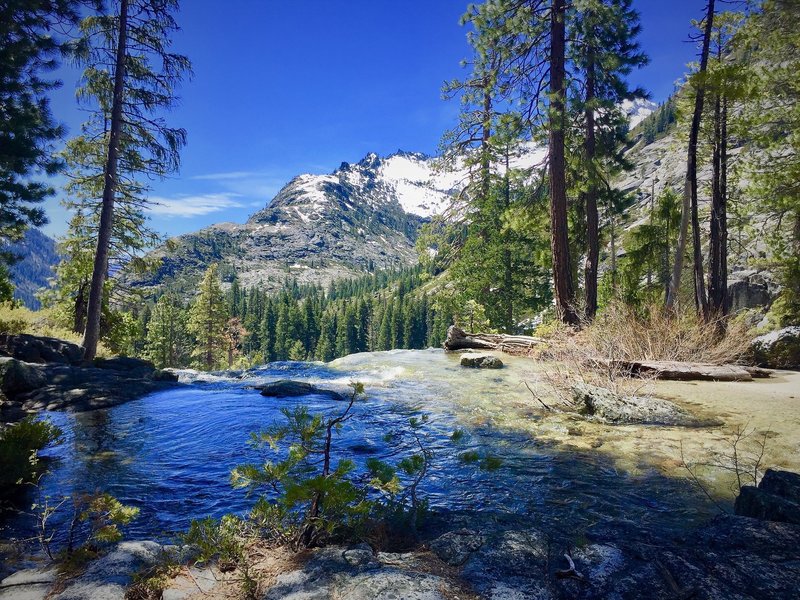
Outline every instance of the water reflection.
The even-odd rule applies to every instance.
[[[103,490],[142,510],[129,532],[134,537],[158,538],[186,528],[193,517],[246,511],[253,500],[229,486],[229,470],[239,463],[259,461],[262,457],[246,444],[250,433],[281,418],[279,409],[305,403],[312,412],[336,410],[336,403],[326,396],[309,396],[298,399],[268,399],[247,386],[270,380],[296,378],[328,386],[344,386],[353,379],[366,383],[368,399],[355,405],[355,417],[344,426],[334,450],[360,464],[373,456],[396,461],[415,450],[408,435],[407,418],[424,413],[431,417],[423,430],[436,458],[423,490],[435,510],[510,517],[541,527],[559,536],[574,537],[585,528],[612,520],[665,530],[679,530],[708,514],[708,504],[679,480],[665,477],[644,463],[634,474],[617,470],[615,463],[603,454],[567,450],[550,440],[532,434],[529,426],[537,420],[513,409],[527,393],[520,379],[535,381],[536,373],[524,362],[495,374],[460,370],[454,358],[437,351],[396,351],[357,355],[326,365],[315,363],[279,363],[249,372],[243,380],[226,379],[158,393],[114,408],[75,415],[55,413],[50,417],[66,431],[66,443],[52,452],[60,460],[44,483],[46,493],[53,496]],[[502,466],[495,471],[483,471],[459,457],[469,449],[501,458]],[[457,445],[449,439],[454,429],[465,429],[467,436]],[[20,533],[27,525],[18,519],[7,524],[12,533]]]

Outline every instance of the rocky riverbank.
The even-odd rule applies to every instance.
[[[581,540],[571,544],[547,535],[536,523],[521,529],[519,522],[504,522],[502,516],[450,515],[445,533],[436,534],[414,551],[401,553],[376,551],[367,544],[331,546],[297,553],[278,548],[260,548],[248,574],[259,582],[257,597],[272,600],[339,598],[345,600],[392,598],[407,600],[442,600],[484,598],[586,599],[616,597],[625,598],[672,599],[677,597],[742,599],[790,598],[800,587],[800,566],[795,558],[800,539],[800,526],[731,515],[719,516],[685,537],[657,538],[631,522],[625,529],[617,523],[598,524]],[[58,576],[54,568],[25,569],[0,582],[0,600],[15,598],[73,600],[122,600],[135,575],[167,559],[180,562],[192,551],[145,542],[122,542],[105,556],[90,564],[82,575],[67,579]],[[243,574],[235,570],[223,572],[214,565],[184,564],[162,583],[164,600],[238,597]]]
[[[169,372],[157,370],[149,361],[123,357],[95,360],[88,364],[82,362],[82,348],[60,339],[24,335],[0,335],[0,422],[12,422],[23,418],[27,413],[48,410],[85,411],[117,405],[167,387],[177,385],[177,376]]]

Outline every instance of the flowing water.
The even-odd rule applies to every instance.
[[[351,458],[360,464],[371,456],[395,462],[416,449],[409,434],[408,418],[428,415],[422,430],[427,445],[434,451],[433,466],[422,490],[435,510],[446,513],[468,511],[491,518],[518,519],[562,535],[575,535],[596,522],[622,526],[626,523],[661,531],[681,531],[711,514],[712,506],[674,466],[674,441],[687,433],[655,427],[611,427],[587,422],[573,416],[546,414],[522,382],[545,393],[539,366],[531,360],[502,356],[507,366],[497,371],[462,369],[457,357],[438,350],[397,351],[351,355],[328,364],[300,362],[275,363],[246,372],[241,378],[205,376],[184,387],[159,392],[116,407],[80,414],[54,413],[47,415],[66,432],[64,444],[48,451],[52,473],[43,480],[43,493],[54,497],[102,489],[142,511],[127,533],[132,538],[166,539],[174,532],[185,530],[192,518],[245,512],[254,500],[229,485],[230,470],[238,464],[261,461],[265,455],[247,445],[250,433],[281,419],[280,409],[305,404],[313,413],[340,410],[341,404],[323,395],[286,399],[264,397],[250,386],[280,379],[297,379],[344,392],[350,381],[364,382],[367,398],[355,404],[354,415],[336,440],[335,456]],[[498,469],[484,470],[459,458],[468,449],[501,459]],[[7,520],[4,535],[24,535],[30,521],[20,518]],[[457,444],[449,438],[457,428],[467,433]],[[720,437],[719,432],[694,433],[694,439]]]

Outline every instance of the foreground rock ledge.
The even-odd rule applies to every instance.
[[[567,598],[637,598],[657,600],[680,598],[794,598],[800,586],[800,563],[796,560],[800,539],[800,526],[729,515],[714,519],[696,531],[675,539],[666,534],[653,540],[651,533],[616,527],[604,531],[604,524],[589,530],[583,543],[559,542],[539,528],[479,520],[472,528],[453,531],[429,542],[428,547],[405,553],[374,552],[368,545],[332,546],[286,557],[274,556],[265,561],[267,583],[260,597],[269,600],[311,600],[333,598],[352,600],[439,600],[493,598],[557,600]],[[0,583],[0,600],[27,598],[67,600],[122,600],[135,572],[154,564],[164,552],[176,552],[175,547],[163,547],[151,542],[122,542],[107,555],[91,563],[83,575],[58,584],[52,569],[34,569],[15,573]],[[163,599],[240,597],[236,573],[222,574],[212,566],[191,566],[168,583]],[[570,571],[566,553],[571,557],[575,569]]]

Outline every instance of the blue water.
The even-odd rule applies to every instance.
[[[140,516],[127,530],[128,537],[165,539],[187,528],[192,518],[246,512],[255,500],[229,484],[230,469],[241,463],[262,461],[270,455],[247,445],[251,433],[282,419],[280,409],[304,404],[313,412],[341,411],[342,404],[322,395],[285,399],[263,397],[249,385],[284,378],[306,380],[345,392],[347,380],[364,381],[368,397],[355,405],[354,414],[335,441],[334,456],[352,459],[359,465],[372,456],[394,462],[417,450],[408,428],[409,417],[430,416],[420,431],[434,454],[432,469],[421,490],[436,511],[502,515],[564,531],[575,531],[598,522],[632,522],[661,529],[678,529],[707,513],[707,508],[683,482],[651,473],[634,477],[619,472],[599,455],[565,451],[522,432],[498,427],[483,415],[486,410],[475,395],[512,393],[513,370],[498,376],[453,371],[453,362],[440,351],[406,351],[398,353],[376,353],[326,365],[319,363],[278,363],[248,372],[243,379],[217,378],[154,394],[110,409],[77,414],[52,413],[47,416],[65,431],[64,444],[48,451],[51,473],[43,481],[43,493],[54,498],[84,492],[107,491],[124,503],[140,507]],[[502,466],[488,472],[459,460],[460,453],[472,449],[501,458]],[[6,519],[4,536],[24,537],[31,521],[21,518]],[[468,432],[464,441],[456,446],[449,437],[457,427]]]

